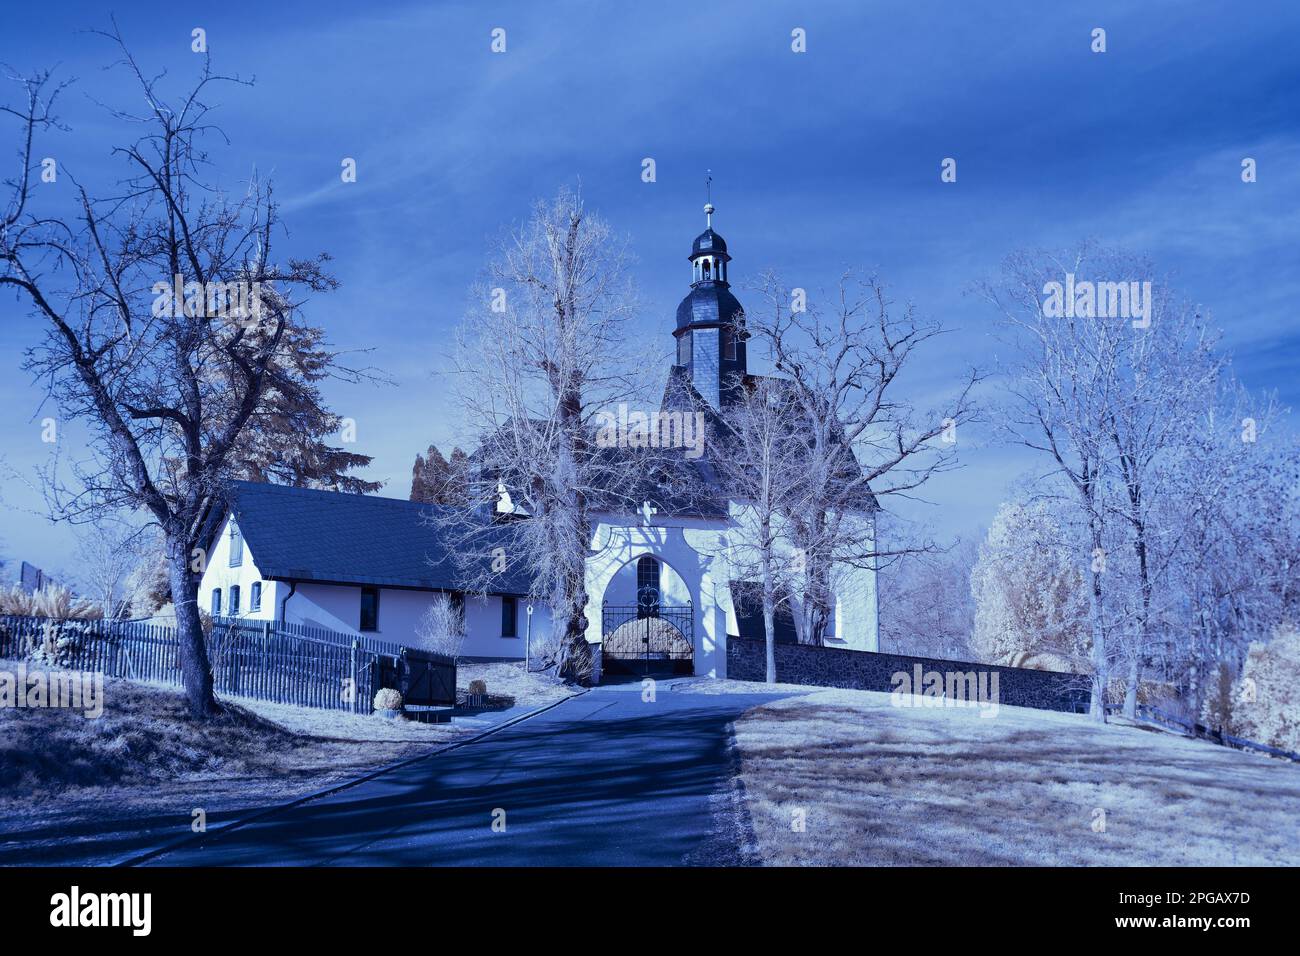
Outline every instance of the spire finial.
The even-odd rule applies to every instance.
[[[706,169],[706,202],[704,210],[706,214],[707,228],[711,229],[711,217],[714,210],[714,206],[711,202],[711,186],[712,180],[711,169]]]

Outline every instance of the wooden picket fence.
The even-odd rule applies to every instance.
[[[452,658],[358,636],[283,622],[235,618],[214,619],[207,646],[216,692],[300,706],[370,714],[375,691],[386,685],[402,691],[409,705],[443,706],[455,703],[455,663]],[[138,621],[66,620],[0,616],[0,657],[23,658],[43,646],[59,668],[102,673],[106,676],[184,686],[175,627]]]

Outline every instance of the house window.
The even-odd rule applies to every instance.
[[[232,522],[229,529],[229,567],[237,567],[242,565],[243,551],[243,545],[242,534],[236,525]]]
[[[688,332],[678,338],[677,347],[677,364],[680,366],[685,366],[689,364],[691,360],[691,348],[690,333]]]
[[[262,582],[258,581],[253,583],[251,588],[249,612],[256,612],[261,610],[262,588]]]
[[[509,638],[517,637],[517,599],[512,596],[502,596],[502,607],[501,636]]]
[[[211,604],[211,613],[213,617],[217,617],[221,616],[222,608],[222,590],[218,588],[212,591]]]
[[[360,620],[359,629],[364,632],[378,630],[379,593],[379,589],[374,587],[362,587],[361,591],[360,604]]]
[[[637,562],[637,618],[659,617],[660,601],[660,564],[654,557],[644,556]]]
[[[240,586],[232,586],[230,589],[230,594],[229,598],[230,602],[229,614],[233,617],[240,615]]]

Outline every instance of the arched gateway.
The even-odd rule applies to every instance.
[[[694,610],[684,583],[674,571],[652,556],[644,555],[635,562],[635,603],[616,603],[626,590],[617,587],[619,577],[626,577],[633,567],[631,563],[623,568],[611,583],[602,606],[602,671],[609,675],[624,674],[692,674],[694,670]]]

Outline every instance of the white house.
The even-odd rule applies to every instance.
[[[412,501],[248,482],[232,482],[229,489],[230,506],[209,547],[200,587],[200,605],[215,616],[278,620],[352,634],[363,634],[408,647],[426,646],[416,626],[435,594],[446,594],[463,603],[468,635],[462,654],[469,658],[488,660],[522,660],[527,636],[545,638],[550,619],[544,606],[528,614],[527,585],[502,574],[500,591],[486,596],[465,596],[456,586],[451,562],[441,560],[446,550],[426,519],[433,506]]]
[[[422,646],[415,625],[435,593],[460,593],[448,548],[425,517],[432,505],[394,499],[237,482],[231,485],[231,508],[210,549],[199,597],[213,614],[285,620],[351,633],[369,633],[396,644]],[[727,639],[761,637],[762,623],[745,582],[733,566],[748,513],[743,502],[729,500],[717,487],[708,503],[648,502],[637,514],[601,514],[593,530],[587,569],[587,641],[601,646],[605,672],[636,668],[661,659],[679,672],[725,677]],[[728,286],[729,256],[724,239],[711,229],[712,206],[706,206],[710,226],[692,243],[692,287],[676,312],[677,360],[669,371],[662,409],[706,413],[713,427],[723,427],[737,388],[754,379],[748,371],[742,307]],[[500,592],[463,599],[469,636],[463,654],[479,659],[521,659],[526,631],[543,638],[551,628],[547,609],[539,603],[527,614],[529,581],[499,574]],[[844,566],[833,569],[834,616],[825,639],[828,645],[867,651],[878,650],[876,570]],[[857,516],[864,542],[873,539],[875,502],[868,500]],[[780,629],[779,640],[795,639],[788,619]],[[707,458],[692,465],[708,476]]]

